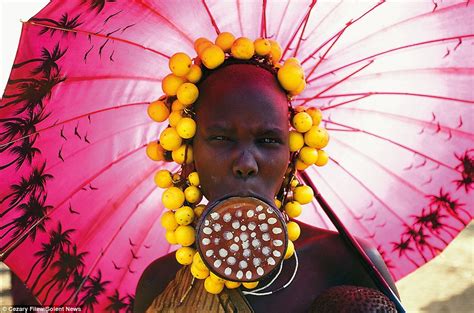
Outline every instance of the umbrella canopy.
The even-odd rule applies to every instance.
[[[302,62],[309,86],[292,104],[318,106],[326,116],[324,122],[332,137],[328,151],[332,161],[324,168],[309,168],[307,172],[323,196],[353,235],[367,239],[377,246],[395,279],[401,278],[436,256],[472,219],[472,196],[474,173],[473,76],[474,4],[459,1],[395,3],[376,2],[256,1],[168,1],[54,0],[24,24],[19,47],[7,87],[0,103],[0,257],[24,281],[42,304],[74,304],[99,311],[129,309],[133,304],[135,285],[149,262],[175,249],[164,240],[164,231],[159,220],[164,208],[160,201],[162,191],[154,186],[153,175],[160,168],[174,169],[170,163],[152,162],[145,154],[145,145],[156,139],[163,125],[152,122],[146,114],[147,104],[161,96],[160,82],[168,72],[168,58],[179,50],[193,56],[193,40],[203,36],[213,39],[221,30],[254,39],[261,36],[276,39],[283,46],[284,58],[295,56]],[[333,228],[316,203],[306,206],[300,219],[315,226]]]

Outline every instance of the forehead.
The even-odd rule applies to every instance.
[[[196,104],[196,111],[198,123],[207,123],[220,121],[220,123],[235,122],[247,124],[254,123],[265,123],[285,127],[287,126],[288,110],[288,104],[285,92],[282,90],[273,74],[264,69],[258,67],[254,65],[242,64],[226,66],[225,67],[213,73],[199,86],[200,94],[199,98]]]

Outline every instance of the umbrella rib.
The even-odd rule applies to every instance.
[[[361,67],[355,71],[346,76],[341,79],[330,85],[325,89],[320,92],[314,96],[314,97],[318,98],[319,96],[337,86],[345,81],[349,79],[353,76],[362,71],[369,66],[374,62],[374,60],[370,60],[369,62]]]
[[[237,0],[237,16],[239,17],[239,21],[240,33],[241,33],[243,37],[244,35],[244,27],[242,23],[242,14],[240,6],[240,0]]]
[[[65,204],[68,199],[69,199],[82,189],[85,186],[98,177],[113,166],[123,160],[146,147],[146,144],[144,144],[139,147],[135,149],[128,152],[117,159],[113,161],[105,167],[84,181],[80,186],[75,189],[62,201],[40,219],[33,224],[21,234],[17,236],[15,240],[7,247],[0,254],[0,261],[4,255],[9,255],[12,249],[16,248],[16,246],[22,242],[36,226],[40,224],[52,214],[58,210],[61,206]]]
[[[56,122],[52,125],[41,129],[33,133],[26,136],[23,136],[14,140],[12,140],[4,144],[0,144],[0,148],[9,144],[17,142],[35,135],[39,133],[55,127],[58,126],[69,123],[69,122],[90,116],[100,113],[113,110],[125,108],[130,107],[147,105],[150,103],[148,102],[140,102],[136,103],[132,103],[120,105],[112,107],[105,108],[98,110],[90,112],[85,113],[81,115],[76,116],[60,122]]]
[[[332,157],[329,158],[348,175],[353,179],[364,189],[373,197],[384,206],[387,210],[389,212],[395,217],[404,225],[408,226],[404,220],[380,198],[357,177],[351,173],[336,160]]]
[[[217,24],[215,19],[210,10],[205,0],[203,0],[201,1],[204,6],[207,13],[210,19],[211,23],[215,30],[217,35],[219,35],[221,32]]]
[[[343,28],[328,40],[328,41],[318,48],[305,59],[302,63],[303,64],[304,63],[309,59],[313,57],[315,53],[316,53],[329,42],[334,38],[336,39],[333,42],[323,55],[311,70],[307,78],[308,78],[314,73],[317,68],[322,63],[326,56],[343,34],[349,27],[357,22],[384,3],[385,3],[385,1],[381,1],[361,15],[354,20],[349,20]]]
[[[126,219],[121,223],[120,227],[117,227],[114,234],[105,247],[100,249],[100,251],[94,261],[88,266],[89,270],[85,277],[84,282],[89,277],[94,270],[100,260],[110,247],[113,242],[120,232],[123,226],[127,223],[129,218],[134,214],[143,203],[157,188],[156,186],[152,186],[154,187],[137,203],[133,209],[128,215]],[[145,181],[149,179],[150,177],[159,167],[155,167],[148,171],[141,180],[137,182],[136,186],[134,186],[132,190],[127,190],[127,195],[124,200],[129,196]]]
[[[298,33],[303,25],[304,23],[303,33],[306,26],[312,10],[317,2],[317,0],[312,0],[312,1],[307,10],[303,18],[300,22],[297,28],[291,36],[289,40],[286,45],[282,55],[282,58],[284,58],[290,47],[290,46],[296,37]]]
[[[28,24],[35,26],[38,26],[51,29],[54,29],[66,32],[84,34],[96,37],[110,39],[127,44],[141,48],[145,50],[169,59],[171,57],[166,54],[151,48],[146,47],[135,42],[120,38],[119,37],[109,36],[84,30],[63,28],[46,24],[36,22],[32,21],[23,21],[23,23]]]
[[[341,108],[338,110],[360,111],[360,112],[377,114],[381,115],[398,120],[411,124],[415,123],[420,125],[424,127],[432,127],[437,131],[433,135],[442,131],[447,133],[451,133],[451,135],[466,137],[470,140],[473,134],[454,128],[447,126],[442,126],[438,124],[434,124],[423,120],[412,118],[396,114],[391,113],[372,110],[369,110],[357,108]]]
[[[139,2],[139,3],[150,11],[157,16],[161,18],[170,25],[171,25],[173,29],[174,29],[187,39],[192,46],[193,44],[193,40],[186,34],[174,24],[167,18],[162,15],[155,9],[148,4],[147,4],[142,0],[137,2]]]
[[[263,38],[267,38],[267,25],[266,16],[267,4],[267,0],[263,0],[262,3],[262,9],[261,20],[260,37]]]
[[[116,75],[101,75],[99,76],[77,76],[69,77],[68,75],[67,79],[62,83],[64,84],[72,82],[92,81],[97,80],[110,80],[115,79],[119,80],[136,81],[146,81],[155,82],[159,83],[162,82],[162,79],[153,78],[153,77],[138,76]]]
[[[373,158],[349,145],[343,141],[337,138],[333,138],[334,140],[338,142],[343,146],[350,150],[351,150],[356,153],[377,165],[380,168],[391,176],[399,181],[399,182],[413,190],[419,194],[423,196],[427,196],[428,195],[409,182],[390,170],[379,162]]]
[[[316,97],[302,98],[296,99],[305,103],[312,100],[330,98],[344,97],[355,96],[362,96],[383,95],[389,95],[408,96],[423,97],[442,100],[446,100],[459,102],[463,103],[474,104],[474,100],[461,99],[457,98],[440,96],[436,95],[418,93],[402,92],[378,91],[370,91],[366,92],[361,92],[349,93],[335,94],[323,96]]]
[[[370,97],[370,95],[362,95],[362,96],[349,100],[345,101],[332,105],[328,106],[324,106],[320,107],[320,110],[323,111],[328,110],[354,102],[361,100],[365,98]]]
[[[447,168],[455,172],[461,173],[461,171],[454,168],[446,164],[427,155],[407,146],[385,137],[376,134],[362,129],[357,128],[344,124],[335,122],[331,120],[324,120],[324,122],[340,126],[345,127],[354,131],[364,133],[366,134],[374,137],[391,143],[401,148],[414,153],[431,161]]]
[[[345,201],[343,199],[329,183],[318,171],[314,171],[319,177],[328,187],[331,191],[342,204],[343,206],[346,210],[356,222],[356,223],[360,225],[358,226],[364,230],[367,236],[364,238],[369,238],[374,244],[375,242],[374,237],[373,239],[368,229],[364,226],[356,216],[353,211],[349,209],[349,207]]]
[[[353,65],[370,59],[374,59],[379,56],[387,54],[401,50],[415,47],[434,43],[438,43],[446,41],[450,41],[457,40],[465,38],[473,38],[474,34],[467,34],[463,35],[451,37],[447,37],[430,40],[415,43],[401,46],[389,49],[352,62],[344,65],[332,70],[319,75],[316,77],[309,79],[312,73],[308,75],[307,82],[310,83],[325,76],[332,74],[342,69],[349,67]]]
[[[312,8],[311,7],[310,11],[305,19],[303,28],[298,39],[297,45],[293,53],[293,57],[296,57],[299,49],[303,40],[303,37],[306,30],[307,25],[309,21],[310,14],[312,10]],[[314,3],[315,5],[317,1],[317,0],[315,0]]]
[[[287,14],[290,2],[290,0],[287,0],[287,2],[284,10],[283,13],[282,17],[279,24],[278,23],[278,27],[276,31],[271,37],[274,36],[276,36],[275,40],[279,39],[276,37],[280,34],[280,30],[283,23],[283,21],[285,21],[286,14]]]
[[[357,41],[352,43],[351,45],[344,47],[344,49],[349,49],[356,44],[360,43],[365,40],[377,34],[388,31],[388,30],[400,25],[411,21],[418,18],[431,15],[434,13],[432,12],[427,12],[429,13],[425,13],[415,16],[409,18],[391,25],[385,27],[376,31],[369,35]],[[438,11],[434,14],[439,14],[444,11],[457,6],[462,6],[462,4],[455,4],[451,6]]]
[[[84,145],[84,147],[80,149],[74,151],[69,155],[64,155],[63,158],[66,159],[70,157],[68,156],[74,156],[104,141],[117,135],[128,131],[144,125],[156,123],[152,121],[144,123],[130,126],[131,127],[126,128],[114,133],[110,134],[110,136],[102,138],[99,140],[91,142],[90,144]],[[59,161],[59,160],[55,163],[51,164],[51,166],[45,169],[49,171],[53,169],[57,166],[61,164],[65,161]]]

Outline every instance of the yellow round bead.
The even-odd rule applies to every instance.
[[[209,69],[214,69],[221,65],[224,61],[225,59],[225,55],[221,48],[219,46],[215,45],[211,45],[202,51],[202,54],[200,54],[201,59],[204,65]]]
[[[280,200],[276,199],[274,199],[275,206],[279,209],[280,207],[281,209],[282,204]]]
[[[304,145],[304,138],[302,134],[297,131],[293,130],[289,132],[289,148],[290,152],[294,152],[300,150]]]
[[[165,160],[164,153],[165,152],[162,146],[157,142],[151,142],[147,145],[146,149],[146,153],[149,158],[154,161],[161,161]]]
[[[187,180],[188,178],[188,182],[193,186],[199,186],[200,182],[198,173],[197,172],[193,172],[189,174]]]
[[[184,83],[185,83],[185,78],[177,76],[173,74],[169,74],[163,79],[162,84],[162,89],[165,94],[169,96],[176,96],[179,87]]]
[[[208,277],[205,279],[204,286],[206,290],[206,291],[212,294],[218,294],[222,291],[224,287],[224,283],[222,282],[217,282],[210,277]]]
[[[313,126],[318,126],[322,120],[322,113],[320,109],[313,107],[309,108],[306,111],[311,117],[312,118]]]
[[[290,218],[294,218],[298,217],[301,213],[302,211],[302,207],[300,203],[296,201],[292,201],[287,203],[286,202],[285,208],[284,206],[285,211]]]
[[[243,282],[242,284],[245,288],[249,289],[253,289],[257,287],[259,283],[260,282],[256,281],[254,282]]]
[[[329,160],[329,157],[327,153],[323,150],[318,150],[318,158],[316,162],[315,161],[315,165],[319,166],[323,166],[327,164]]]
[[[173,231],[178,227],[178,223],[176,222],[175,215],[172,211],[165,211],[162,216],[161,219],[161,223],[162,227],[166,229],[168,231]]]
[[[186,79],[190,82],[194,84],[196,84],[202,77],[202,72],[201,68],[197,65],[192,65],[190,69],[190,70],[186,76]]]
[[[299,237],[301,233],[301,231],[300,227],[297,222],[291,221],[287,223],[287,227],[288,237],[291,241],[296,241]]]
[[[215,41],[215,44],[220,47],[223,51],[228,52],[231,48],[235,40],[235,36],[232,34],[228,32],[221,32],[217,37]]]
[[[185,194],[185,199],[190,203],[196,203],[200,201],[201,199],[201,192],[199,188],[195,186],[190,186],[186,188],[184,192]]]
[[[177,243],[175,233],[174,231],[166,231],[165,236],[165,240],[166,238],[167,242],[173,245],[176,245]]]
[[[299,182],[297,178],[295,177],[294,177],[291,182],[290,184],[291,188],[294,188],[298,186],[299,184]]]
[[[199,205],[195,207],[194,210],[196,216],[199,217],[201,216],[206,207],[205,205]]]
[[[195,215],[193,210],[191,207],[187,206],[180,207],[182,208],[177,209],[174,215],[177,224],[182,225],[187,225],[191,224],[194,220]]]
[[[163,192],[162,197],[162,202],[166,209],[175,210],[181,207],[185,201],[185,197],[183,191],[177,187],[170,187]]]
[[[156,121],[157,122],[161,122],[165,121],[168,117],[170,113],[169,109],[163,101],[158,100],[150,103],[147,110],[148,114],[152,120]]]
[[[271,49],[270,54],[273,64],[277,64],[280,60],[282,55],[282,50],[278,42],[275,41],[270,39]]]
[[[163,188],[168,188],[172,186],[173,185],[173,181],[171,173],[167,170],[160,170],[155,174],[154,179],[155,183],[158,187]]]
[[[233,44],[231,48],[231,52],[232,56],[238,59],[248,60],[249,59],[254,55],[254,46],[253,42],[249,39],[244,37],[239,37],[241,38],[236,39]]]
[[[194,42],[194,49],[197,51],[198,46],[202,44],[203,43],[210,42],[210,40],[204,37],[201,37],[197,39]]]
[[[287,249],[285,253],[284,259],[289,259],[294,253],[295,252],[295,248],[293,242],[290,240],[288,240],[288,244]]]
[[[210,278],[214,280],[215,282],[224,283],[225,283],[226,280],[218,276],[214,273],[211,270],[210,272]]]
[[[197,253],[194,255],[193,262],[193,266],[195,266],[198,270],[205,271],[209,271],[209,270],[206,265],[203,261],[199,253]]]
[[[292,64],[294,65],[301,66],[301,65],[298,59],[294,57],[292,57],[285,60],[284,65]]]
[[[271,44],[269,40],[267,39],[261,38],[259,38],[254,41],[254,46],[256,54],[261,55],[259,56],[264,56],[268,55],[271,51]]]
[[[241,283],[240,282],[226,281],[225,280],[225,284],[224,282],[226,288],[230,289],[234,289],[240,287]]]
[[[212,46],[214,46],[214,44],[210,41],[206,41],[208,42],[203,42],[200,44],[199,45],[196,51],[200,59],[202,57],[203,51]],[[200,63],[203,60],[199,60]],[[195,63],[197,63],[196,60]]]
[[[194,137],[196,130],[196,123],[192,118],[184,117],[177,123],[176,128],[177,131],[180,136],[184,139],[189,139],[193,137]]]
[[[300,150],[299,157],[305,164],[310,165],[314,164],[318,159],[318,152],[315,148],[307,147],[309,146],[305,146]]]
[[[160,138],[160,143],[162,147],[166,150],[171,151],[175,150],[181,147],[182,142],[182,138],[179,135],[174,127],[168,127],[161,133]]]
[[[300,85],[294,90],[289,91],[290,95],[294,96],[298,95],[302,92],[303,92],[306,87],[306,80],[302,80],[300,83]]]
[[[313,199],[314,195],[314,193],[311,187],[303,185],[304,186],[299,186],[294,189],[293,194],[294,199],[303,205],[306,204],[310,203]]]
[[[173,150],[171,154],[172,156],[173,161],[179,164],[189,164],[193,162],[194,161],[193,154],[193,149],[191,145],[188,145],[184,144],[177,149]]]
[[[174,100],[171,107],[171,111],[183,111],[185,107],[183,104],[179,102],[179,100],[175,99],[177,100]]]
[[[193,276],[197,279],[201,279],[199,280],[206,279],[209,275],[209,270],[201,270],[196,267],[193,262],[193,264],[191,266],[191,272]]]
[[[300,133],[304,133],[310,130],[312,126],[312,119],[310,115],[305,112],[299,112],[293,117],[292,122],[293,127]]]
[[[303,171],[305,170],[310,166],[308,165],[299,158],[298,157],[295,163],[295,168],[299,171]]]
[[[323,148],[328,144],[329,140],[329,135],[326,129],[316,126],[312,126],[310,130],[309,131],[305,133],[304,138],[305,143],[309,146],[317,149],[321,149]]]
[[[193,257],[196,252],[195,249],[188,247],[181,247],[176,251],[175,256],[179,264],[186,265],[190,265],[193,261]]]
[[[288,91],[296,90],[299,86],[302,81],[304,81],[304,73],[301,67],[293,64],[285,65],[279,69],[277,74],[278,80],[283,88]]]
[[[188,82],[184,83],[178,88],[177,93],[177,97],[180,102],[186,107],[194,103],[197,99],[199,95],[199,91],[197,87],[193,84]]]
[[[181,52],[177,53],[176,53],[170,58],[169,63],[169,69],[171,70],[173,74],[180,77],[185,76],[187,75],[190,69],[192,64],[192,60],[191,59],[187,54]]]
[[[176,239],[178,243],[179,244],[183,246],[191,246],[195,241],[195,231],[193,227],[188,225],[180,225],[182,226],[178,226],[175,232]]]
[[[183,118],[182,113],[183,115],[183,110],[174,110],[176,111],[172,111],[169,116],[169,125],[173,127],[176,127],[179,121]]]

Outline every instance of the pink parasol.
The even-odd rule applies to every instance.
[[[125,310],[133,305],[134,289],[142,272],[149,262],[175,249],[166,242],[159,218],[162,214],[161,191],[154,185],[153,176],[157,169],[172,165],[149,160],[144,152],[146,144],[156,139],[162,126],[152,122],[146,115],[147,104],[161,95],[160,81],[167,72],[169,56],[179,51],[194,55],[192,41],[202,36],[213,39],[222,30],[254,39],[260,36],[277,39],[284,47],[284,57],[297,56],[302,62],[309,86],[293,104],[310,104],[323,109],[332,140],[327,150],[331,157],[330,165],[323,167],[306,170],[317,189],[353,235],[369,240],[378,248],[395,279],[399,279],[433,258],[472,220],[472,195],[474,174],[473,85],[474,4],[459,1],[395,3],[375,2],[344,3],[305,1],[146,1],[72,0],[53,1],[23,25],[21,40],[9,81],[0,104],[0,257],[32,290],[41,303],[79,305],[89,310]],[[316,203],[307,206],[299,220],[321,227],[333,228]]]

